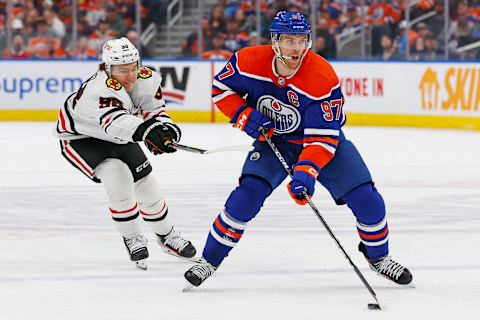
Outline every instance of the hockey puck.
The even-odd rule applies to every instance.
[[[368,309],[371,310],[381,310],[381,308],[379,304],[375,303],[369,303],[368,305]]]

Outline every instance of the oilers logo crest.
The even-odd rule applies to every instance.
[[[289,133],[295,131],[299,127],[300,123],[300,114],[296,107],[286,104],[275,98],[273,96],[267,95],[259,98],[257,105],[257,110],[261,112],[265,115],[274,120],[275,132],[280,134]]]

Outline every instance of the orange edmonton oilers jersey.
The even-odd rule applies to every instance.
[[[272,119],[275,126],[275,133],[283,136],[288,141],[295,144],[303,144],[303,150],[298,161],[307,160],[312,162],[321,168],[334,156],[338,143],[341,128],[345,122],[346,118],[343,110],[344,98],[340,88],[340,82],[331,65],[323,58],[309,50],[306,55],[300,67],[293,76],[285,77],[277,74],[274,67],[275,57],[273,49],[268,45],[245,48],[234,54],[225,66],[214,78],[212,90],[212,99],[216,106],[228,117],[232,119],[240,107],[247,105],[261,112]]]

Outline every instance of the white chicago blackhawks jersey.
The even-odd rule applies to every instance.
[[[140,124],[153,117],[157,117],[161,122],[172,122],[165,110],[165,103],[162,97],[161,86],[161,75],[145,67],[140,67],[136,82],[129,94],[119,82],[108,76],[105,71],[99,71],[81,85],[80,89],[68,97],[59,112],[55,133],[56,137],[63,140],[71,140],[91,137],[120,144],[133,142],[132,136]]]

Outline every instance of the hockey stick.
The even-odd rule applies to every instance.
[[[353,268],[355,272],[376,302],[376,304],[368,304],[368,309],[383,309],[374,291],[361,272],[351,259],[350,257],[334,234],[329,226],[306,191],[305,189],[302,194],[306,199],[308,203],[331,237],[336,243],[350,264]],[[292,179],[293,175],[289,165],[288,164],[274,144],[271,139],[268,135],[265,129],[261,128],[261,132],[267,142],[279,161],[280,161],[285,170]]]
[[[194,153],[199,154],[209,154],[218,152],[231,151],[251,151],[254,147],[250,145],[238,145],[221,147],[207,150],[180,144],[174,144],[173,147],[178,150]]]

